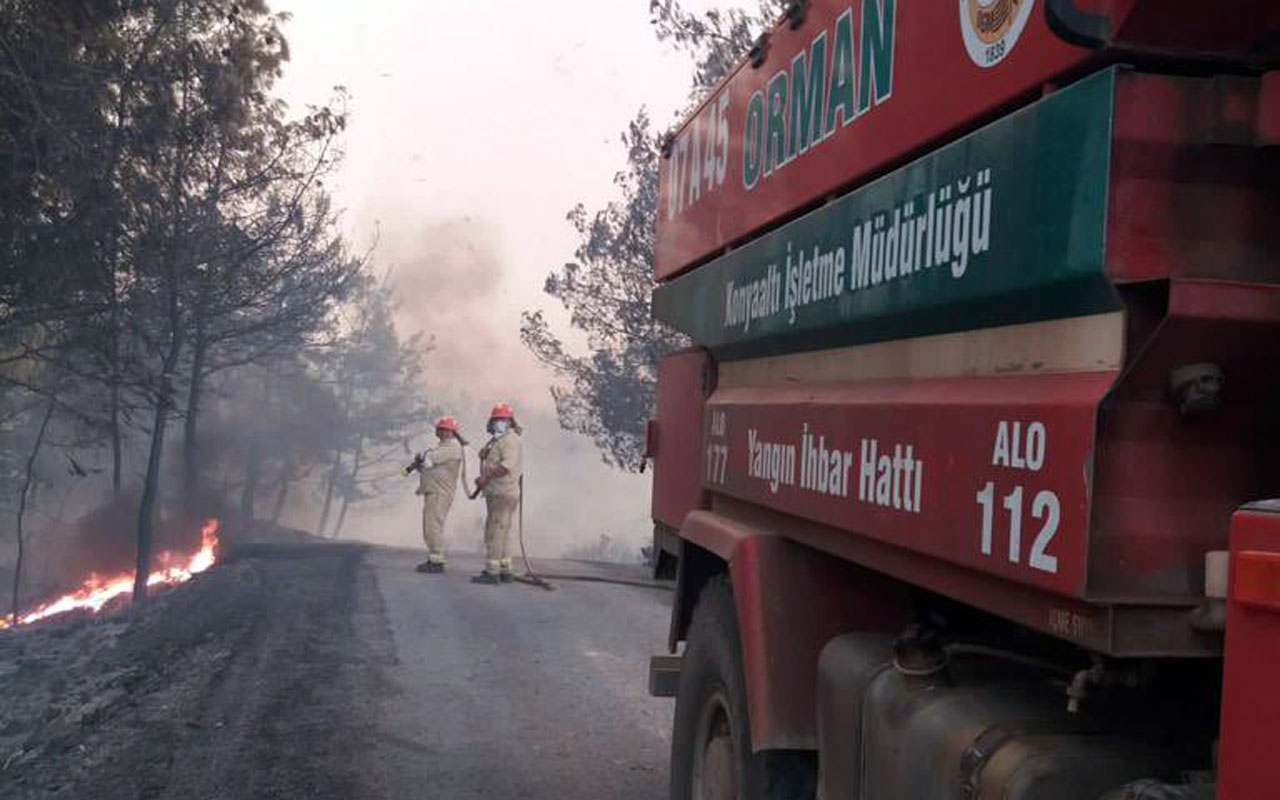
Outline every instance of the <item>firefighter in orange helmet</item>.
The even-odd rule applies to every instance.
[[[480,451],[481,472],[476,481],[477,489],[484,493],[487,509],[485,528],[486,561],[484,571],[473,578],[473,582],[489,584],[507,583],[513,579],[508,548],[508,542],[512,519],[520,504],[522,468],[522,441],[512,408],[507,403],[498,403],[491,412],[487,428],[491,438]]]
[[[443,416],[434,423],[438,445],[421,456],[420,479],[416,493],[423,496],[422,528],[423,538],[428,550],[428,559],[417,566],[417,571],[427,573],[441,573],[445,571],[446,561],[443,542],[444,527],[459,481],[459,473],[463,465],[463,441],[457,424],[452,416]]]

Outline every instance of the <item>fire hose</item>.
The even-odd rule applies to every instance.
[[[524,536],[523,513],[524,485],[524,477],[522,473],[518,483],[519,487],[518,514],[518,538],[520,546],[522,560],[526,571],[524,575],[515,577],[516,581],[539,587],[548,591],[554,591],[556,587],[552,584],[535,573],[527,554]]]
[[[410,463],[401,469],[401,474],[406,477],[416,472],[420,472],[426,469],[426,453],[418,453]],[[457,439],[464,452],[462,459],[462,472],[464,487],[467,481],[465,450],[469,445],[469,441],[458,431],[454,431],[453,434]]]
[[[527,552],[523,523],[524,478],[522,474],[518,482],[519,489],[518,502],[518,537],[525,574],[513,576],[515,581],[553,592],[556,587],[548,580],[600,583],[672,591],[673,587],[660,583],[631,579],[583,574],[557,574],[539,575],[533,568]],[[426,469],[426,454],[416,454],[412,462],[402,469],[402,474],[406,476]],[[470,483],[467,471],[467,461],[464,449],[470,444],[457,431],[455,433],[463,449],[461,469],[464,488]],[[482,492],[482,487],[477,483],[473,490],[463,490],[469,500],[476,500]]]
[[[528,558],[524,538],[523,513],[524,479],[522,474],[518,483],[519,488],[518,503],[518,536],[522,559],[525,569],[525,574],[513,576],[515,581],[542,588],[548,591],[554,591],[556,587],[535,573]],[[481,494],[482,488],[478,483],[473,491],[466,492],[468,499],[475,500]],[[463,467],[464,473],[464,486],[466,481],[464,457]]]
[[[517,513],[518,537],[525,574],[512,576],[516,582],[541,588],[547,591],[555,591],[556,587],[550,580],[601,583],[671,591],[673,587],[663,584],[630,579],[580,574],[567,574],[561,573],[540,575],[535,572],[528,556],[525,541],[523,519],[524,477],[522,474],[518,483],[519,489],[518,509]],[[467,492],[468,499],[475,500],[482,490],[477,486],[474,492]],[[465,457],[464,459],[464,481],[465,479]]]

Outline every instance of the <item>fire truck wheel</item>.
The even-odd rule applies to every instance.
[[[683,661],[676,703],[671,765],[671,800],[804,800],[814,798],[814,755],[789,751],[752,753],[744,679],[735,607],[729,582],[724,576],[713,579],[703,590],[694,611]]]

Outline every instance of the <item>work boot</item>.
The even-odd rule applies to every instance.
[[[429,574],[439,574],[445,572],[445,566],[443,563],[427,561],[420,564],[415,568],[417,572]]]
[[[498,585],[501,583],[500,576],[485,572],[479,574],[472,577],[471,582],[477,584]]]
[[[506,584],[514,582],[515,578],[513,574],[510,570],[502,570],[499,575],[499,579],[501,583]]]

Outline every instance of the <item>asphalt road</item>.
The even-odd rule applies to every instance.
[[[669,593],[607,584],[562,582],[553,593],[517,583],[498,587],[471,584],[468,577],[480,567],[479,560],[455,558],[446,575],[421,575],[411,570],[419,554],[373,549],[364,562],[376,578],[377,596],[361,602],[359,630],[374,634],[367,646],[389,655],[373,734],[372,773],[380,782],[380,793],[393,798],[434,797],[451,800],[475,798],[528,798],[602,800],[657,800],[665,796],[672,703],[647,696],[646,661],[665,642]],[[582,567],[547,563],[548,568]]]
[[[459,557],[445,576],[415,573],[420,553],[338,544],[279,544],[248,548],[191,582],[140,607],[96,617],[67,618],[0,634],[0,796],[5,800],[300,800],[464,800],[468,798],[534,798],[550,800],[661,800],[665,795],[672,702],[646,695],[646,660],[665,640],[669,592],[595,583],[562,583],[554,593],[521,584],[492,587],[468,582],[479,560]],[[586,568],[545,562],[548,569]]]

